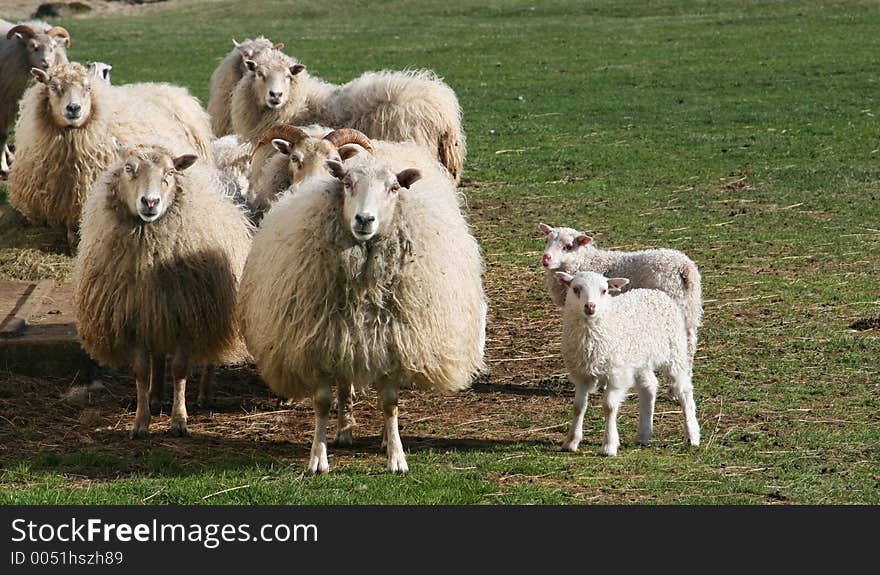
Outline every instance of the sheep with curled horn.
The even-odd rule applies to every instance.
[[[13,157],[12,151],[7,142],[9,130],[14,123],[18,110],[19,101],[32,80],[31,68],[47,70],[55,65],[68,62],[66,51],[71,42],[70,33],[62,27],[50,25],[42,21],[32,21],[15,24],[0,19],[0,173],[8,173]]]

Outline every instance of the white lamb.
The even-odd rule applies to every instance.
[[[257,233],[246,264],[239,293],[239,313],[246,342],[264,380],[275,392],[288,397],[312,396],[315,410],[315,431],[308,468],[310,472],[327,472],[327,426],[333,385],[377,386],[384,417],[389,471],[405,473],[408,468],[398,428],[398,395],[400,387],[416,387],[446,391],[463,390],[483,368],[486,307],[481,278],[482,264],[478,246],[452,194],[438,188],[453,186],[449,178],[422,178],[418,170],[409,169],[397,172],[380,160],[346,169],[340,162],[326,162],[337,179],[314,179],[276,202]]]
[[[546,244],[541,263],[545,269],[544,284],[553,302],[563,308],[567,289],[556,279],[555,272],[573,274],[580,271],[593,271],[604,275],[625,277],[630,280],[627,289],[646,288],[661,290],[670,296],[680,307],[687,325],[689,355],[693,359],[696,351],[698,330],[702,322],[703,309],[702,304],[701,276],[696,264],[682,252],[669,249],[653,249],[637,251],[618,251],[597,249],[591,236],[572,228],[560,227],[556,228],[540,223],[540,229],[546,236]]]
[[[575,386],[575,409],[569,432],[563,446],[567,450],[576,451],[583,437],[583,421],[589,394],[596,391],[601,383],[605,385],[603,404],[605,420],[604,454],[615,457],[620,443],[616,422],[619,407],[634,382],[638,387],[640,406],[638,441],[641,445],[647,444],[653,432],[653,415],[657,389],[656,370],[668,377],[684,413],[686,438],[690,445],[699,446],[700,434],[693,396],[692,375],[684,317],[676,303],[662,291],[650,289],[635,289],[612,298],[610,292],[619,290],[629,282],[626,278],[607,278],[595,272],[579,272],[573,276],[559,271],[555,276],[567,289],[563,318],[562,351],[569,378]]]

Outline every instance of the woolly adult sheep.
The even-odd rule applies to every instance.
[[[669,249],[654,249],[635,251],[602,250],[595,247],[595,243],[591,237],[575,229],[563,227],[554,228],[542,223],[539,227],[546,236],[546,244],[542,259],[542,265],[545,269],[544,284],[553,302],[561,308],[564,304],[567,289],[556,278],[555,273],[560,271],[573,274],[579,271],[592,271],[610,276],[620,276],[630,279],[626,289],[639,288],[650,288],[664,291],[679,305],[685,317],[687,327],[689,351],[692,359],[696,352],[698,330],[702,322],[703,309],[702,304],[701,275],[695,263],[682,252]]]
[[[583,420],[589,394],[605,383],[603,403],[605,422],[604,453],[610,457],[617,454],[620,443],[616,423],[619,406],[634,383],[638,386],[640,409],[638,442],[646,445],[652,434],[654,407],[657,389],[656,370],[665,373],[683,409],[685,424],[686,439],[690,445],[699,445],[700,435],[693,396],[692,374],[684,318],[677,304],[663,291],[648,289],[635,289],[612,298],[609,293],[627,285],[627,278],[607,278],[595,272],[579,272],[573,276],[563,272],[557,272],[556,277],[567,289],[563,319],[562,351],[569,378],[576,386],[574,416],[564,445],[565,449],[576,451],[583,436]]]
[[[150,430],[150,386],[161,388],[165,354],[171,355],[174,392],[170,432],[175,435],[186,435],[185,383],[190,366],[240,359],[243,351],[233,315],[237,286],[250,244],[250,226],[242,211],[217,192],[218,172],[192,154],[178,155],[164,144],[152,143],[121,148],[119,157],[101,177],[85,201],[82,219],[82,239],[74,270],[74,300],[79,338],[86,352],[99,363],[116,367],[132,364],[137,383],[137,410],[130,437],[145,437]]]
[[[284,44],[280,43],[274,44],[267,38],[261,36],[255,39],[246,39],[240,43],[232,40],[234,47],[230,52],[220,63],[212,74],[210,82],[210,93],[207,109],[211,119],[211,124],[214,135],[219,138],[231,133],[230,99],[235,86],[245,73],[244,60],[258,58],[265,52],[271,50],[283,50]]]
[[[311,124],[356,128],[371,138],[395,141],[412,141],[426,146],[458,182],[461,174],[465,155],[465,138],[461,123],[461,110],[455,92],[433,72],[421,70],[368,72],[340,87],[309,75],[302,64],[279,51],[272,51],[257,58],[243,61],[247,71],[234,89],[231,103],[232,129],[253,142],[271,126],[287,122],[298,125]]]
[[[60,26],[52,26],[42,21],[32,21],[15,24],[0,19],[0,172],[9,172],[12,154],[7,144],[8,131],[13,124],[18,111],[18,103],[32,79],[31,68],[46,70],[57,64],[68,62],[66,50],[71,41],[69,32]]]
[[[178,155],[193,150],[203,158],[210,159],[210,129],[207,115],[196,100],[185,89],[165,84],[136,84],[112,87],[101,81],[94,81],[85,68],[76,62],[57,66],[48,71],[32,70],[37,81],[22,98],[21,115],[16,125],[17,157],[10,173],[8,189],[10,203],[33,222],[66,227],[71,251],[76,247],[78,225],[82,203],[98,176],[116,157],[116,143],[136,143],[160,133]]]
[[[397,424],[398,389],[411,386],[446,391],[463,390],[483,367],[486,304],[481,281],[482,264],[478,246],[452,195],[437,189],[452,186],[450,180],[427,175],[422,181],[417,170],[394,171],[380,160],[348,168],[332,160],[327,165],[336,178],[310,180],[294,194],[285,194],[268,213],[254,239],[239,291],[239,311],[244,337],[264,380],[275,392],[288,397],[312,396],[317,419],[308,468],[312,472],[328,471],[326,434],[333,384],[377,387],[384,415],[389,471],[408,471]]]

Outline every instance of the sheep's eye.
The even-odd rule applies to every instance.
[[[565,251],[570,251],[573,249],[574,245],[572,244],[566,244],[564,247]]]
[[[576,287],[574,287],[573,290],[574,294],[579,297],[581,292],[580,288]]]
[[[601,295],[605,295],[607,292],[606,288],[601,290]]]
[[[390,188],[390,192],[398,192],[401,186],[399,184],[395,183],[396,184],[392,184]]]
[[[129,164],[127,164],[124,166],[124,170],[126,174],[133,175],[134,171],[134,167]]]

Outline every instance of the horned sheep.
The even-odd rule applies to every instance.
[[[461,110],[455,92],[433,72],[422,70],[368,72],[343,85],[335,85],[309,75],[304,65],[280,51],[275,50],[262,53],[260,57],[243,60],[247,71],[233,91],[231,102],[232,131],[253,142],[270,127],[284,122],[298,125],[317,124],[339,128],[345,127],[357,129],[371,138],[395,141],[412,141],[425,146],[445,166],[457,183],[460,178],[465,155],[465,137],[461,124]]]
[[[177,155],[193,150],[204,159],[211,160],[209,119],[198,101],[183,88],[159,83],[150,83],[110,86],[102,81],[94,81],[85,68],[76,62],[57,66],[46,72],[34,68],[33,73],[37,80],[22,99],[21,114],[16,126],[17,159],[10,173],[8,189],[10,203],[33,222],[65,226],[71,250],[75,250],[81,207],[87,193],[101,172],[113,162],[116,156],[116,143],[131,144],[162,134]]]
[[[148,143],[121,148],[118,159],[102,175],[84,203],[82,222],[82,238],[74,269],[74,301],[80,341],[89,355],[101,364],[118,367],[131,363],[137,382],[137,410],[130,437],[139,438],[148,435],[151,411],[156,412],[155,400],[161,396],[166,354],[171,355],[174,392],[170,432],[175,435],[187,435],[185,391],[187,373],[191,365],[243,360],[245,353],[233,315],[238,284],[250,244],[251,227],[242,210],[216,191],[220,184],[217,171],[191,154],[178,155],[163,143]],[[200,401],[205,390],[200,388]]]
[[[542,223],[538,226],[546,236],[546,245],[542,257],[542,265],[545,269],[544,284],[554,304],[563,308],[567,290],[556,278],[555,273],[560,271],[572,274],[581,271],[593,271],[604,275],[626,277],[630,281],[625,289],[644,288],[657,289],[665,292],[679,305],[685,317],[688,335],[688,347],[691,358],[695,356],[699,328],[702,322],[703,311],[702,302],[701,275],[696,264],[681,251],[669,249],[652,249],[636,251],[603,250],[596,248],[593,238],[583,232],[571,228],[561,227],[555,228]]]
[[[408,470],[397,423],[399,390],[405,386],[455,392],[470,385],[472,378],[484,368],[486,302],[482,286],[482,263],[479,248],[452,194],[437,189],[453,186],[448,177],[440,178],[411,169],[394,171],[383,161],[365,162],[349,168],[333,160],[326,163],[334,177],[309,180],[294,194],[285,194],[270,210],[256,234],[240,286],[238,311],[244,337],[265,382],[278,394],[294,398],[312,396],[315,413],[315,430],[308,467],[309,472],[327,472],[327,427],[333,384],[377,387],[385,421],[383,446],[387,444],[388,470],[402,473]]]
[[[557,281],[567,288],[563,318],[562,353],[570,380],[576,385],[574,415],[563,448],[572,451],[577,450],[583,436],[583,420],[589,395],[604,383],[603,409],[605,416],[603,451],[608,456],[616,455],[620,444],[616,421],[620,405],[631,387],[637,384],[640,406],[638,442],[646,446],[653,432],[653,415],[658,383],[654,372],[659,370],[666,375],[684,413],[686,440],[692,446],[700,445],[700,433],[693,396],[692,373],[685,322],[679,306],[663,291],[650,289],[635,289],[612,298],[610,294],[628,284],[627,278],[609,278],[594,272],[578,272],[573,276],[564,272],[556,272]]]
[[[11,148],[7,144],[8,131],[14,123],[18,110],[19,101],[32,79],[31,68],[46,70],[57,64],[68,62],[66,49],[70,44],[70,35],[67,30],[59,26],[52,26],[42,21],[32,21],[15,24],[0,19],[0,173],[9,172],[12,156]]]
[[[231,134],[230,98],[236,85],[245,73],[244,60],[258,58],[265,52],[271,50],[283,50],[285,44],[279,43],[273,43],[267,38],[261,36],[255,39],[247,39],[240,43],[232,40],[234,47],[230,52],[220,63],[211,75],[209,98],[207,109],[210,116],[213,133],[218,138]]]

